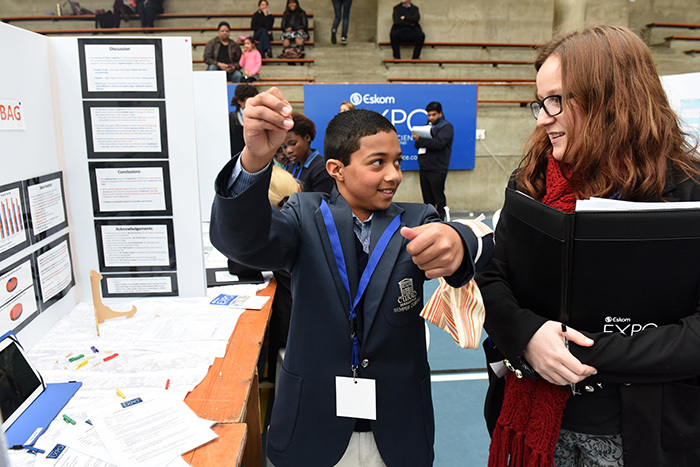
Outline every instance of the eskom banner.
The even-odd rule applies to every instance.
[[[412,127],[427,125],[426,105],[432,101],[440,102],[446,119],[454,126],[454,138],[450,166],[451,170],[467,170],[474,169],[477,102],[477,86],[466,84],[309,84],[304,86],[304,114],[316,124],[317,135],[311,146],[317,149],[323,154],[323,141],[327,123],[337,114],[341,101],[348,101],[354,103],[355,107],[372,110],[382,114],[392,122],[396,128],[404,157],[403,170],[418,170],[417,155],[418,150],[413,146]]]

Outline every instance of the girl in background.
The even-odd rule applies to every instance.
[[[316,137],[316,129],[314,123],[308,118],[294,111],[292,115],[294,126],[288,131],[283,145],[286,155],[291,162],[286,168],[303,187],[304,191],[331,193],[336,181],[327,173],[325,160],[319,151],[310,147],[311,142]]]
[[[262,58],[260,52],[256,49],[254,41],[251,36],[247,36],[243,41],[243,52],[239,63],[243,76],[241,80],[243,82],[248,83],[259,80],[259,73],[262,63]]]

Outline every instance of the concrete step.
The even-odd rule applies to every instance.
[[[536,49],[522,48],[489,48],[467,47],[457,47],[437,46],[435,47],[424,47],[421,52],[421,59],[450,59],[473,60],[519,60],[534,61],[537,55]],[[392,47],[382,46],[380,48],[382,59],[386,59],[393,58]],[[412,58],[413,47],[401,47],[401,58]]]
[[[386,82],[386,74],[381,64],[378,54],[379,50],[376,44],[372,42],[352,42],[344,46],[339,44],[335,45],[315,45],[313,52],[315,62],[316,82]]]

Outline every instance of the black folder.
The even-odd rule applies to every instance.
[[[507,222],[509,282],[520,305],[546,318],[563,322],[576,329],[592,332],[619,332],[630,336],[649,327],[674,323],[696,312],[700,293],[700,209],[683,209],[632,211],[586,211],[565,213],[508,188],[503,213]]]

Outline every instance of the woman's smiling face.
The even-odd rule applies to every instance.
[[[563,95],[562,102],[563,109],[561,113],[555,116],[550,116],[542,108],[537,119],[537,126],[545,130],[552,145],[552,154],[558,161],[571,162],[570,160],[564,160],[567,147],[576,125],[582,121],[583,113],[571,99],[567,99],[562,87],[561,61],[557,55],[551,55],[541,66],[536,78],[537,98],[542,100],[549,96],[558,95]]]

